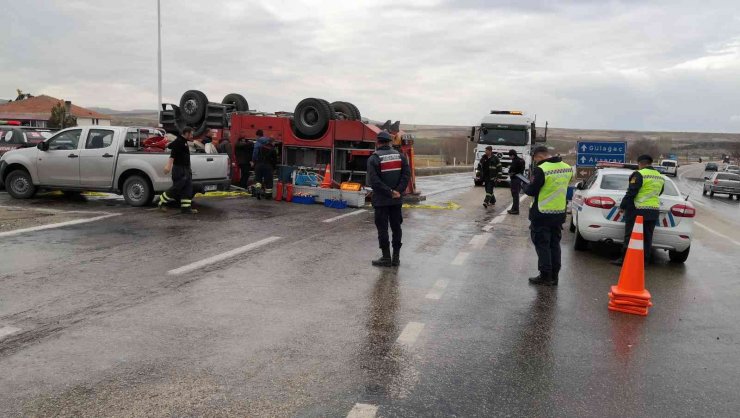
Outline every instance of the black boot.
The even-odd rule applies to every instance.
[[[559,271],[555,271],[552,275],[551,285],[553,286],[557,286],[558,285],[559,277]]]
[[[371,261],[373,266],[382,267],[391,267],[392,265],[392,261],[390,252],[390,248],[386,247],[385,248],[381,248],[382,252],[382,255],[379,259]]]
[[[539,285],[544,285],[548,286],[553,285],[553,281],[552,274],[549,272],[540,272],[539,276],[529,278],[529,282],[532,284]]]
[[[395,267],[400,266],[400,248],[394,248],[393,251],[392,261],[391,264]]]

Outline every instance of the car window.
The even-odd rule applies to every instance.
[[[668,167],[675,167],[676,163],[672,161],[664,161],[660,164],[663,166]]]
[[[583,189],[586,190],[591,188],[595,182],[598,176],[595,172],[591,177],[590,177],[584,182]]]
[[[86,149],[101,149],[109,147],[112,144],[114,131],[109,130],[101,129],[91,129],[88,135],[85,146]]]
[[[667,180],[666,180],[664,184],[664,189],[662,195],[675,196],[680,196],[680,194],[675,186],[671,181]]]
[[[44,133],[37,131],[24,131],[26,138],[28,141],[36,143],[36,142],[40,142],[51,136],[45,136]]]
[[[48,141],[49,145],[49,150],[73,150],[77,149],[82,130],[72,130],[59,133],[53,137]]]
[[[628,186],[629,176],[628,174],[608,174],[603,176],[600,187],[605,190],[627,190]]]
[[[740,175],[731,174],[723,173],[724,174],[719,174],[717,175],[717,179],[722,180],[729,180],[740,181]]]

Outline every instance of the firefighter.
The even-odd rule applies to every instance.
[[[653,160],[650,155],[642,155],[638,157],[638,170],[632,173],[629,179],[628,189],[620,205],[620,209],[624,210],[625,232],[622,250],[622,257],[612,261],[612,264],[621,266],[629,243],[637,215],[643,216],[644,251],[645,261],[652,262],[651,254],[652,238],[659,217],[660,201],[659,196],[663,193],[665,181],[661,173],[652,167]]]
[[[372,203],[375,214],[375,222],[378,233],[379,246],[383,255],[379,259],[371,261],[373,266],[383,267],[400,266],[400,249],[402,245],[402,208],[403,200],[402,196],[406,189],[410,180],[411,174],[409,163],[405,156],[391,147],[391,135],[384,131],[377,134],[377,149],[369,158],[367,164],[367,184],[372,187]],[[388,229],[389,224],[392,232],[392,243],[393,253],[391,257]]]
[[[272,138],[266,137],[261,129],[256,131],[258,139],[254,147],[252,159],[255,171],[255,194],[258,199],[262,197],[269,199],[272,197],[273,175],[277,162],[277,151],[274,145]]]
[[[510,186],[512,198],[512,208],[506,212],[513,215],[519,215],[519,199],[521,190],[522,180],[517,177],[517,175],[523,175],[525,171],[525,161],[517,154],[516,150],[512,149],[508,153],[511,159],[511,163],[509,168]]]
[[[237,142],[235,146],[235,154],[240,173],[239,186],[244,189],[248,189],[248,181],[250,174],[251,164],[254,146],[254,142],[242,137]]]
[[[538,146],[533,151],[533,159],[537,165],[533,170],[533,180],[525,189],[526,194],[534,197],[529,214],[531,238],[537,254],[539,275],[529,279],[531,284],[554,286],[558,285],[559,273],[561,266],[561,254],[560,243],[562,236],[562,226],[566,218],[567,196],[567,189],[572,177],[572,168],[559,157],[551,157],[548,148],[544,146]]]
[[[492,146],[487,146],[485,149],[485,153],[480,160],[476,170],[480,173],[480,177],[484,183],[486,193],[483,204],[484,208],[487,208],[496,204],[496,199],[494,193],[494,189],[496,181],[501,171],[501,163],[499,158],[493,154]]]
[[[165,205],[180,201],[181,212],[185,214],[194,214],[198,211],[192,208],[192,199],[193,193],[192,178],[192,174],[190,162],[190,152],[188,142],[192,141],[192,128],[187,127],[182,130],[182,135],[178,136],[168,147],[171,151],[169,160],[164,169],[165,176],[171,172],[173,185],[170,189],[161,195],[159,205],[160,209],[166,209]]]

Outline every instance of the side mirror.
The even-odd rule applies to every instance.
[[[49,147],[48,143],[44,141],[45,142],[40,142],[37,146],[38,149],[42,151],[48,151]]]
[[[583,190],[583,182],[578,182],[577,184],[576,182],[575,188],[579,190]]]
[[[710,177],[704,177],[704,180],[710,180]]]

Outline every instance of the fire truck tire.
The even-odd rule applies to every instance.
[[[361,115],[360,111],[354,104],[347,102],[345,102],[347,106],[351,108],[353,113],[353,120],[361,121]]]
[[[306,137],[313,138],[326,131],[330,120],[336,117],[328,102],[322,99],[310,98],[306,98],[296,106],[294,114],[294,122],[297,133]]]
[[[236,111],[248,111],[249,107],[248,103],[245,97],[239,94],[232,93],[225,96],[221,103],[223,104],[232,105],[235,107]]]
[[[352,103],[338,101],[330,104],[334,112],[338,112],[344,114],[348,120],[360,120],[360,116],[359,111]]]
[[[189,90],[184,93],[180,101],[180,108],[181,114],[185,122],[189,124],[199,124],[205,119],[206,108],[208,104],[208,97],[203,93],[196,90]]]
[[[320,101],[324,103],[329,110],[329,116],[330,120],[335,120],[337,119],[337,115],[333,109],[330,103],[326,100],[322,99],[317,99]]]
[[[199,127],[192,127],[193,129],[193,137],[197,137],[205,133],[208,128],[207,124],[207,120],[206,122],[205,118]]]

